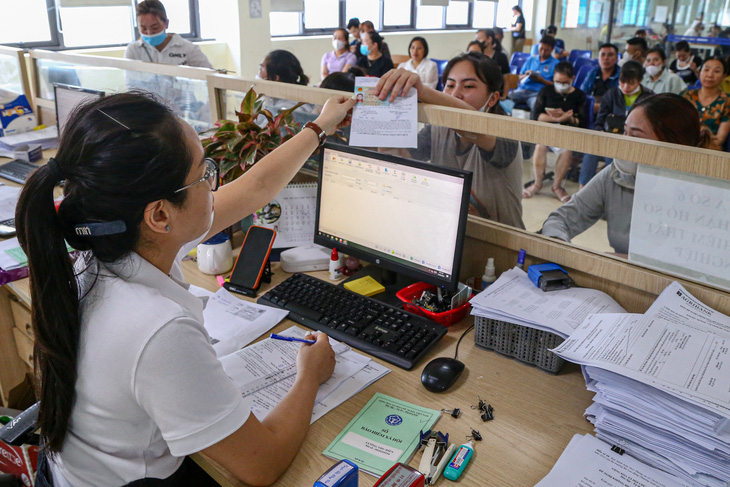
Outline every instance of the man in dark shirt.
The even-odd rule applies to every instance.
[[[618,62],[618,48],[613,44],[606,43],[600,47],[598,56],[599,64],[588,73],[581,84],[580,89],[587,95],[595,96],[594,113],[597,113],[600,107],[600,101],[602,96],[611,88],[618,86],[620,69],[617,64]]]
[[[572,86],[574,79],[573,65],[569,62],[561,61],[555,68],[553,80],[554,84],[545,86],[539,92],[531,115],[531,119],[543,122],[580,127],[584,127],[586,120],[585,108],[586,102],[586,96],[581,90]],[[530,198],[541,189],[546,166],[546,158],[548,150],[558,153],[555,178],[552,188],[553,193],[563,203],[569,201],[570,197],[561,185],[572,161],[572,151],[541,144],[537,144],[533,161],[533,166],[535,177],[535,182],[523,191],[523,198]]]

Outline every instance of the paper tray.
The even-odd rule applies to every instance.
[[[563,367],[565,361],[548,350],[556,347],[563,342],[564,338],[552,333],[502,321],[476,316],[475,321],[475,345],[481,348],[493,350],[505,355],[511,356],[523,362],[534,365],[539,368],[549,372],[556,373]]]

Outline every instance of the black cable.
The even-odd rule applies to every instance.
[[[464,331],[461,336],[458,342],[456,347],[454,359],[457,359],[458,357],[458,350],[460,343],[466,334],[471,331],[474,327],[474,325],[472,325]]]

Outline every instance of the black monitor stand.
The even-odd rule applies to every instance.
[[[342,281],[339,285],[344,285],[344,283],[364,277],[370,276],[375,280],[385,287],[385,291],[369,297],[387,304],[399,308],[403,305],[396,295],[398,291],[418,281],[417,280],[374,264],[368,265],[359,270],[353,275]]]

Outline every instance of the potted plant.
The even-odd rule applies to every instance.
[[[222,184],[229,183],[242,175],[259,160],[296,134],[302,128],[293,119],[293,112],[305,103],[299,103],[292,107],[281,111],[275,115],[264,107],[265,95],[256,94],[253,87],[246,93],[239,111],[235,111],[238,121],[218,120],[210,130],[201,133],[201,141],[206,157],[212,158],[219,164]]]

